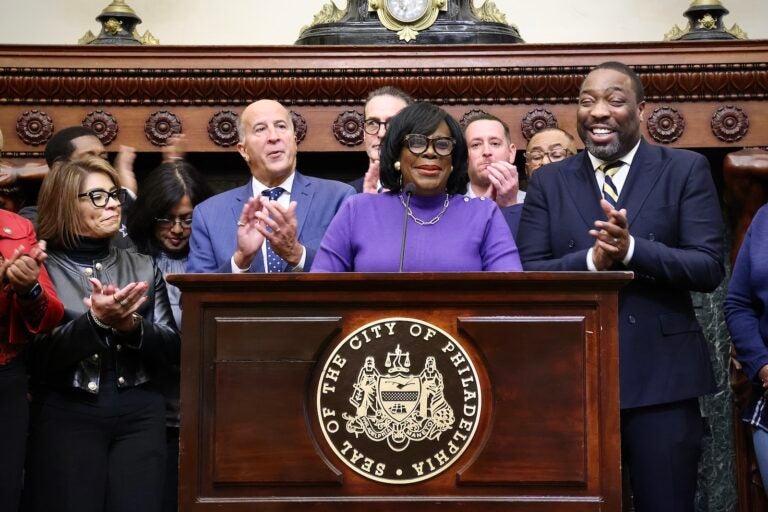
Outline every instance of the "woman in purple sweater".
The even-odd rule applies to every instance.
[[[501,212],[493,201],[463,197],[467,183],[467,147],[461,128],[455,120],[443,110],[429,103],[417,103],[406,108],[391,120],[381,147],[380,171],[382,185],[390,191],[379,194],[359,194],[348,199],[339,211],[327,230],[312,266],[312,272],[397,272],[400,266],[404,219],[407,227],[402,269],[409,272],[478,271],[518,271],[522,268],[515,243]]]
[[[764,484],[764,488],[768,490],[768,399],[766,395],[768,391],[768,206],[763,206],[757,212],[745,236],[733,269],[724,306],[726,320],[738,358],[745,372],[752,382],[753,387],[752,400],[744,412],[743,421],[750,423],[753,428],[753,441],[757,460]]]

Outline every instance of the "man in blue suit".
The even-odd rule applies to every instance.
[[[318,247],[327,227],[344,200],[355,192],[351,187],[343,183],[304,176],[296,171],[297,142],[290,113],[278,102],[271,100],[260,100],[249,105],[240,116],[238,150],[250,169],[252,178],[245,186],[221,193],[199,204],[194,210],[187,271],[192,273],[213,272],[292,272],[309,270]]]
[[[693,511],[703,426],[697,398],[716,389],[704,336],[696,319],[689,291],[713,291],[724,277],[721,210],[706,158],[693,152],[651,145],[642,140],[640,128],[644,106],[644,91],[638,76],[624,64],[608,61],[590,72],[581,86],[577,116],[578,132],[588,151],[538,169],[529,185],[519,228],[519,249],[525,270],[562,271],[632,270],[636,278],[619,293],[619,315],[621,430],[624,468],[629,471],[636,512]]]

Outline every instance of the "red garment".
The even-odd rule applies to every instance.
[[[0,365],[8,364],[17,355],[30,335],[49,331],[58,325],[63,316],[64,308],[56,293],[45,267],[42,267],[38,280],[45,291],[35,300],[30,302],[19,300],[8,284],[4,282],[0,291]],[[10,259],[18,246],[24,246],[25,253],[37,244],[36,238],[32,224],[27,220],[11,212],[0,210],[0,253],[4,259]]]

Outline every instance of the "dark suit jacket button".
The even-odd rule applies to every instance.
[[[575,247],[575,241],[572,239],[568,241],[568,247],[571,248]]]
[[[636,318],[632,315],[628,315],[627,319],[630,324],[636,324]]]
[[[648,234],[648,240],[653,241],[655,240],[655,234],[652,232]]]

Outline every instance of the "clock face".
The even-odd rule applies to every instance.
[[[409,23],[417,20],[425,14],[429,6],[430,0],[386,0],[385,6],[391,15],[399,21],[406,23]]]

